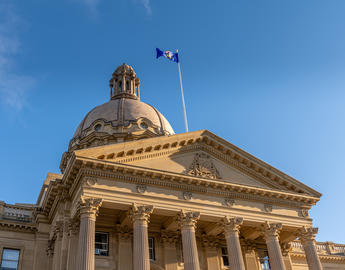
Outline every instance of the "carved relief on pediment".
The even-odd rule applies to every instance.
[[[196,153],[193,161],[189,168],[184,173],[191,175],[205,178],[216,179],[220,179],[221,177],[210,156],[204,153]]]

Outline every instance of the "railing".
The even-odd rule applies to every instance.
[[[21,207],[14,205],[6,205],[8,204],[0,206],[0,219],[7,220],[11,220],[23,222],[32,222],[33,220],[33,210],[28,207]]]
[[[316,249],[319,255],[338,255],[345,256],[345,245],[340,244],[336,244],[332,242],[317,242],[316,245]],[[291,242],[292,252],[300,252],[304,253],[304,249],[303,246],[300,241],[293,241],[295,242]]]

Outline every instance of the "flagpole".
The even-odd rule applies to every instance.
[[[184,118],[185,128],[186,132],[190,131],[188,129],[188,124],[186,110],[184,96],[184,94],[182,82],[182,77],[181,72],[180,63],[178,60],[178,67],[179,77],[181,93],[182,101],[183,110],[184,114]],[[178,50],[175,51],[178,52]]]

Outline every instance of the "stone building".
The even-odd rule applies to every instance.
[[[271,269],[275,270],[332,269],[345,269],[345,246],[331,242],[319,243],[314,240],[317,231],[308,212],[320,199],[320,193],[258,159],[227,141],[206,130],[175,134],[167,119],[153,107],[140,101],[140,81],[131,67],[124,64],[115,70],[110,81],[110,101],[91,110],[81,122],[69,144],[68,151],[63,154],[60,167],[61,174],[48,173],[36,203],[31,205],[0,203],[0,237],[1,269],[38,270],[147,270],[151,269],[180,270],[218,270],[222,269],[241,270]]]

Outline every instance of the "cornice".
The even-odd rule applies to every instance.
[[[210,132],[206,130],[187,133],[142,140],[140,145],[138,142],[127,142],[125,149],[117,144],[76,151],[77,155],[87,155],[92,152],[95,158],[103,160],[109,160],[117,162],[128,162],[151,157],[164,155],[178,151],[182,151],[196,145],[200,145],[204,146],[206,150],[221,159],[253,177],[271,187],[279,189],[283,188],[298,193],[307,193],[312,196],[321,197],[320,193],[307,186],[295,179],[287,175],[232,144]]]
[[[36,225],[31,223],[29,224],[13,222],[5,220],[0,220],[0,229],[2,230],[20,232],[30,233],[34,233],[38,230],[37,229]]]

